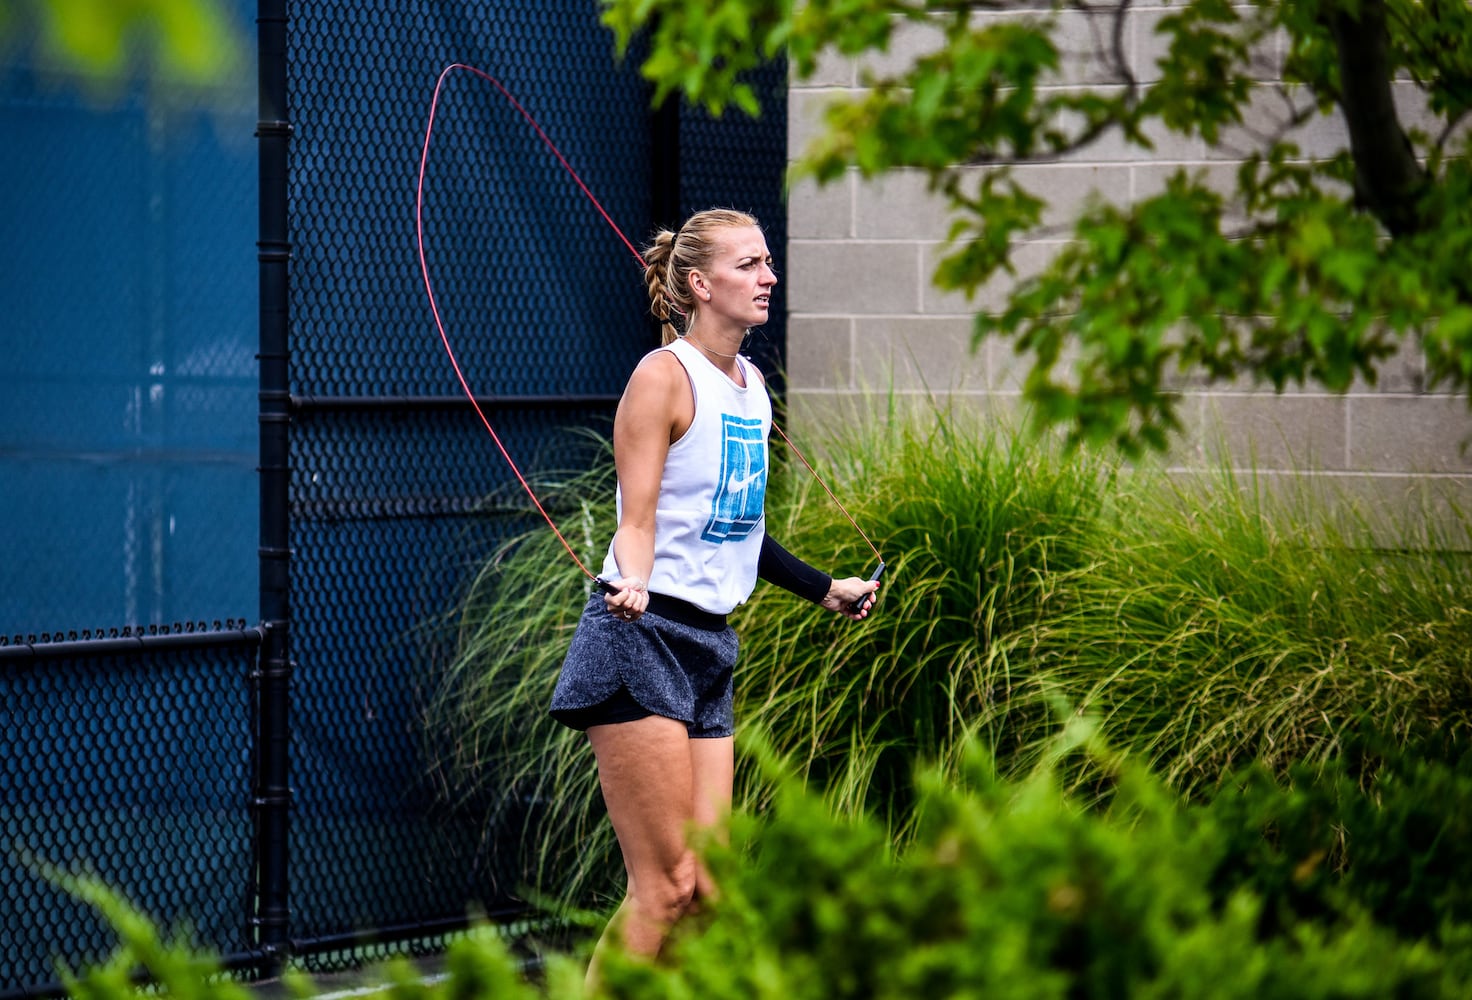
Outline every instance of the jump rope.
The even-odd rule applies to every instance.
[[[645,260],[535,119],[497,79],[482,70],[466,64],[452,63],[441,71],[433,91],[418,171],[415,214],[418,257],[427,297],[439,337],[463,392],[522,488],[573,561],[587,578],[608,594],[619,594],[619,588],[590,571],[547,512],[503,443],[472,390],[454,351],[443,321],[431,280],[425,249],[423,208],[425,180],[432,137],[441,94],[446,80],[453,71],[465,71],[489,83],[526,121],[584,195],[633,256],[642,270],[647,266]],[[869,578],[871,582],[880,580],[886,569],[886,564],[878,549],[833,492],[775,420],[772,427],[854,528],[878,560],[878,567]],[[852,613],[859,613],[873,601],[871,594],[850,605]]]

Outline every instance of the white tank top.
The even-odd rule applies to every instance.
[[[771,404],[763,382],[744,358],[737,358],[746,384],[742,387],[716,368],[697,348],[680,339],[664,348],[682,362],[694,391],[694,419],[685,434],[670,446],[663,471],[655,519],[655,552],[649,591],[682,599],[712,613],[726,614],[745,601],[754,589],[764,528],[764,501],[768,470],[767,442],[771,424]],[[603,577],[612,579],[620,575],[611,544],[603,566]],[[618,517],[622,521],[622,491],[617,496]]]

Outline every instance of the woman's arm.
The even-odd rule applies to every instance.
[[[758,566],[759,577],[829,610],[841,613],[855,620],[867,618],[872,599],[856,614],[850,608],[866,596],[875,594],[878,588],[877,581],[867,581],[857,577],[836,580],[793,555],[768,535],[764,535]]]
[[[655,517],[663,471],[670,444],[684,434],[693,418],[694,398],[684,368],[670,352],[660,351],[647,355],[633,372],[616,411],[613,436],[615,463],[622,500],[622,514],[613,542],[613,553],[620,575],[612,582],[619,592],[605,595],[605,603],[614,613],[642,614],[648,603],[646,588],[653,567]]]
[[[829,575],[811,566],[792,554],[772,538],[769,534],[764,534],[758,564],[758,574],[760,578],[815,604],[820,603],[828,593],[832,580]]]

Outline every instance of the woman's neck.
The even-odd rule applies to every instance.
[[[734,380],[740,381],[740,370],[738,362],[739,352],[745,337],[745,331],[730,333],[705,329],[695,325],[685,333],[685,339],[699,350],[716,367]]]

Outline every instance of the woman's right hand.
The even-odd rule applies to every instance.
[[[649,599],[645,581],[637,576],[617,578],[608,582],[616,589],[616,593],[604,593],[605,605],[610,613],[626,621],[633,621],[642,615],[647,608]]]

